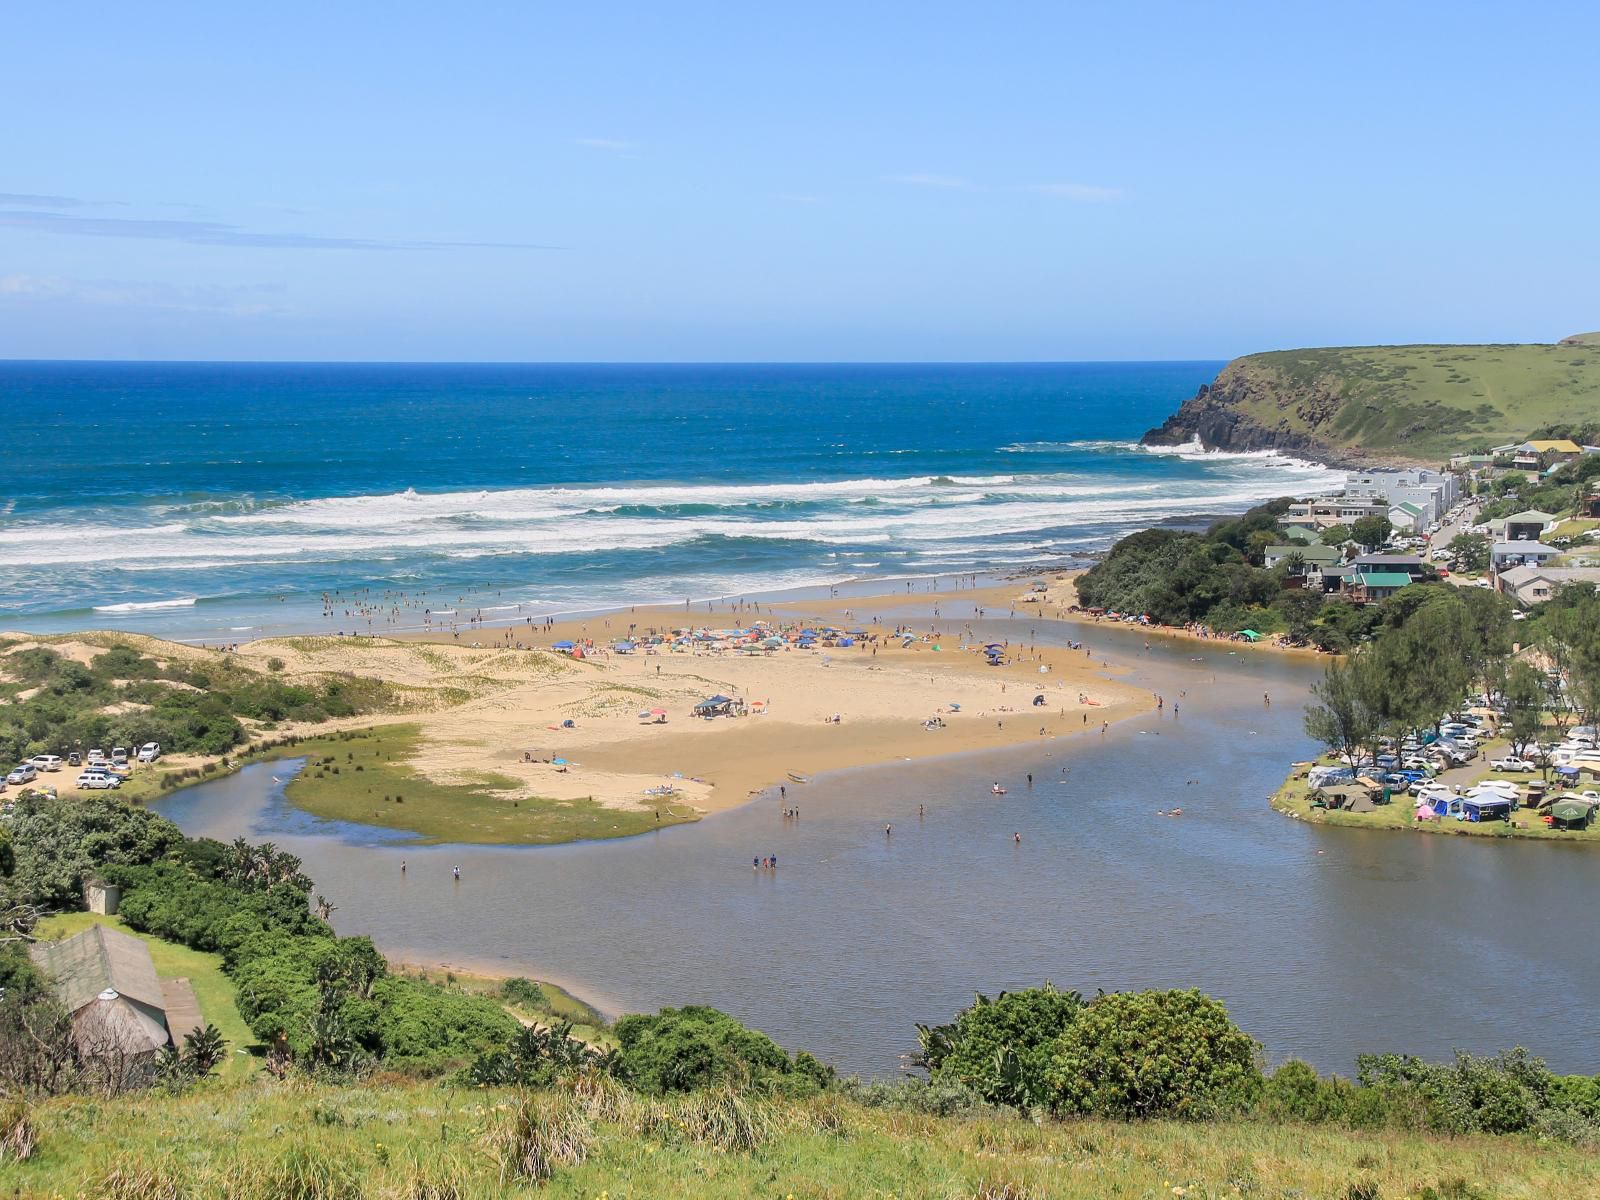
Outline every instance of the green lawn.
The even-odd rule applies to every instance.
[[[0,1165],[0,1191],[7,1195],[226,1198],[233,1200],[305,1198],[542,1196],[570,1200],[910,1200],[1223,1200],[1477,1199],[1600,1196],[1600,1155],[1523,1135],[1442,1137],[1248,1121],[1207,1123],[1030,1120],[1014,1116],[945,1118],[875,1109],[827,1096],[808,1102],[749,1103],[757,1121],[753,1149],[720,1148],[692,1099],[661,1104],[631,1096],[591,1115],[564,1095],[536,1095],[537,1112],[557,1117],[581,1151],[538,1188],[502,1176],[501,1140],[513,1124],[519,1097],[507,1092],[431,1085],[336,1086],[261,1078],[241,1086],[175,1096],[51,1100],[33,1110],[40,1148],[28,1163]]]
[[[421,733],[415,724],[396,724],[316,737],[270,751],[270,757],[308,757],[307,765],[289,785],[286,794],[295,805],[321,818],[383,826],[413,833],[419,843],[544,844],[630,836],[665,826],[697,820],[699,814],[689,805],[662,802],[658,821],[655,809],[619,810],[591,801],[507,796],[520,785],[514,779],[484,771],[466,784],[444,784],[426,778],[406,764],[419,745]]]
[[[49,917],[40,923],[37,933],[40,938],[54,940],[71,936],[95,924],[103,924],[140,938],[149,946],[157,975],[163,978],[185,977],[191,982],[203,1019],[219,1028],[228,1043],[228,1054],[220,1073],[224,1079],[240,1079],[255,1071],[258,1060],[246,1051],[257,1043],[236,1006],[232,982],[222,973],[220,956],[194,950],[139,933],[127,927],[118,917],[78,912]]]

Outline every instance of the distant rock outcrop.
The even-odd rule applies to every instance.
[[[1237,358],[1142,441],[1153,446],[1198,442],[1210,449],[1233,451],[1270,450],[1340,466],[1388,463],[1437,464],[1449,455],[1527,438],[1540,429],[1578,428],[1600,422],[1600,333],[1571,337],[1558,344],[1500,345],[1425,345],[1306,349],[1263,353]]]

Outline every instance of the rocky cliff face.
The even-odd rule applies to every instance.
[[[1178,445],[1198,440],[1205,448],[1241,452],[1271,450],[1337,466],[1354,465],[1377,457],[1320,439],[1317,430],[1333,419],[1344,401],[1329,383],[1303,382],[1290,386],[1282,377],[1252,369],[1247,359],[1226,366],[1211,385],[1205,385],[1160,426],[1145,432],[1140,442],[1149,445]]]

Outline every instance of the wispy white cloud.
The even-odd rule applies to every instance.
[[[607,138],[585,137],[574,139],[574,144],[588,148],[608,151],[616,153],[627,152],[636,149],[636,144],[631,141]]]
[[[1124,193],[1120,188],[1071,182],[1055,182],[1024,185],[1020,190],[1083,202],[1106,202],[1121,199]]]
[[[938,189],[983,192],[1025,192],[1051,196],[1061,199],[1082,202],[1107,202],[1120,199],[1124,193],[1120,188],[1075,182],[1048,182],[1020,185],[983,184],[961,176],[927,173],[891,174],[881,176],[879,181],[893,184]]]
[[[36,208],[59,209],[85,207],[89,202],[77,198],[55,195],[0,192],[0,205]]]
[[[281,299],[282,285],[265,283],[230,285],[176,285],[164,283],[111,280],[84,280],[22,274],[0,275],[0,303],[9,297],[20,297],[35,301],[65,301],[110,307],[252,318],[285,316],[294,310]]]
[[[821,195],[807,193],[779,192],[774,194],[773,198],[779,200],[797,204],[812,205],[824,203],[824,199]]]
[[[479,248],[521,250],[552,249],[556,247],[535,243],[462,240],[402,240],[254,231],[237,225],[208,220],[85,216],[59,210],[91,202],[77,202],[65,197],[33,197],[36,207],[7,207],[7,197],[0,194],[0,227],[67,236],[169,241],[200,245],[277,249],[424,250],[452,248]],[[47,205],[36,204],[42,199],[53,202]]]
[[[889,174],[881,177],[883,182],[911,186],[960,190],[972,190],[974,185],[966,178],[939,174],[923,173]]]

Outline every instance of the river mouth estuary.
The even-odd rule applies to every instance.
[[[1600,983],[1600,963],[1574,951],[1558,919],[1592,878],[1593,865],[1579,848],[1306,826],[1271,811],[1266,802],[1290,763],[1312,752],[1300,715],[1316,662],[1096,627],[1086,637],[1124,679],[1179,702],[1094,734],[1015,748],[837,772],[688,825],[620,841],[547,847],[418,846],[388,830],[316,821],[283,799],[293,763],[265,763],[170,796],[156,806],[191,835],[273,841],[303,858],[341,933],[370,935],[390,957],[552,979],[612,1014],[708,1002],[849,1072],[889,1077],[915,1043],[914,1022],[942,1022],[973,996],[1046,981],[1083,991],[1194,986],[1219,997],[1274,1062],[1294,1056],[1348,1074],[1358,1053],[1399,1050],[1434,1058],[1523,1044],[1562,1071],[1600,1071],[1600,1051],[1564,1032]],[[1023,638],[1029,622],[993,620],[976,627],[984,636]],[[1039,629],[1041,643],[1085,633]],[[778,869],[752,869],[752,860],[772,855]]]

